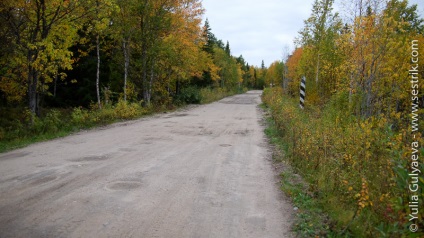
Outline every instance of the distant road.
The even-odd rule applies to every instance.
[[[0,237],[199,237],[236,238],[290,237],[291,207],[282,197],[270,160],[271,156],[260,123],[262,116],[259,107],[261,91],[251,91],[245,94],[230,97],[217,102],[179,111],[83,132],[64,138],[37,144],[18,150],[0,154]]]

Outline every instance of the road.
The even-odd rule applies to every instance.
[[[280,192],[275,174],[272,167],[271,156],[261,125],[262,113],[259,107],[261,91],[251,91],[245,94],[233,96],[211,104],[191,107],[171,113],[165,113],[134,121],[118,123],[110,126],[82,132],[63,138],[36,144],[22,149],[0,154],[0,237],[215,237],[219,238],[240,237],[291,237],[290,228],[292,217],[292,208]]]

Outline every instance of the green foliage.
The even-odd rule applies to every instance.
[[[226,97],[230,96],[240,93],[248,92],[246,88],[241,89],[225,90],[227,89],[217,88],[202,88],[200,91],[201,96],[202,100],[201,103],[204,104],[210,103],[216,101],[217,101]]]
[[[89,121],[90,123],[90,115],[88,111],[89,110],[84,110],[83,108],[79,107],[74,109],[71,115],[72,120],[72,124],[73,123],[77,125],[86,125]]]
[[[175,99],[176,100],[178,104],[200,104],[202,100],[202,96],[200,91],[197,87],[193,86],[188,86],[190,87],[183,88],[180,93],[180,94],[177,95]]]
[[[134,119],[156,112],[165,111],[170,109],[161,105],[146,107],[142,107],[140,102],[131,102],[120,100],[115,104],[105,104],[102,109],[98,109],[97,104],[92,104],[89,110],[81,107],[77,107],[71,110],[64,110],[52,109],[47,111],[40,117],[34,117],[32,113],[27,109],[23,108],[2,108],[0,111],[0,152],[24,146],[35,142],[67,135],[78,130],[113,123],[122,120]],[[189,87],[182,91],[184,101],[180,101],[182,105],[189,103],[207,103],[218,100],[230,95],[246,92],[245,89],[237,91],[237,90],[230,91],[219,88],[215,89],[204,88],[199,90],[197,87]],[[31,117],[35,120],[31,124]]]
[[[34,121],[31,124],[31,113],[26,109],[6,110],[6,114],[1,113],[2,117],[0,121],[0,151],[4,151],[25,145],[32,142],[53,138],[66,135],[74,131],[85,128],[89,128],[98,125],[104,125],[115,122],[119,120],[123,120],[134,119],[151,112],[153,110],[146,108],[142,108],[139,103],[131,103],[121,100],[115,105],[108,105],[99,110],[95,104],[91,110],[80,108],[82,107],[75,108],[71,111],[53,109],[46,112],[44,116],[38,117],[34,117]]]
[[[55,0],[47,1],[4,0],[0,4],[0,30],[5,36],[0,36],[5,46],[0,51],[0,104],[10,107],[27,105],[34,116],[30,120],[34,127],[30,130],[39,131],[56,130],[45,127],[41,121],[43,108],[62,108],[89,107],[90,102],[96,100],[98,109],[104,106],[103,110],[92,110],[88,112],[81,109],[75,109],[72,116],[72,121],[81,125],[91,125],[99,123],[107,123],[116,119],[134,118],[139,110],[150,110],[151,108],[141,109],[135,105],[118,102],[115,106],[105,105],[120,98],[132,101],[143,100],[143,106],[165,109],[173,106],[172,102],[179,104],[203,102],[201,87],[221,87],[224,93],[218,92],[217,98],[247,86],[256,85],[247,81],[255,81],[253,73],[243,77],[251,69],[241,56],[237,58],[231,55],[228,41],[226,46],[214,36],[208,21],[201,27],[204,10],[200,0],[175,1],[133,0],[61,1]],[[181,84],[188,87],[180,91]],[[5,134],[10,134],[8,129],[3,129]],[[209,102],[215,99],[204,99]]]
[[[48,112],[44,118],[36,118],[35,116],[35,120],[33,124],[30,128],[34,135],[35,134],[36,134],[57,133],[63,125],[63,117],[61,113],[57,110],[53,109]]]
[[[381,232],[387,232],[393,236],[397,234],[406,234],[407,216],[409,209],[406,205],[408,200],[406,179],[407,175],[407,162],[403,158],[408,157],[410,146],[405,130],[393,131],[387,119],[380,117],[372,117],[365,119],[355,117],[350,114],[346,95],[342,93],[335,95],[323,109],[308,107],[304,110],[299,109],[298,101],[283,95],[281,89],[268,89],[264,91],[263,101],[270,109],[276,126],[282,137],[283,143],[287,146],[285,158],[309,183],[309,192],[321,202],[331,218],[337,222],[336,230],[350,233],[354,236],[369,237],[381,236]],[[402,198],[400,203],[397,198]],[[424,143],[421,138],[420,144]]]
[[[337,234],[332,229],[333,225],[329,218],[325,213],[323,207],[324,205],[310,193],[308,184],[289,166],[285,160],[288,148],[287,144],[283,139],[280,132],[277,127],[274,120],[270,117],[267,118],[267,128],[265,129],[265,133],[276,148],[273,154],[273,161],[283,164],[281,166],[283,170],[280,175],[281,181],[281,188],[291,199],[296,210],[295,211],[296,218],[294,222],[293,230],[297,233],[298,237],[332,237],[333,234]],[[279,163],[276,167],[280,167]]]
[[[136,103],[129,103],[125,101],[121,100],[120,99],[114,109],[115,111],[115,117],[119,119],[133,119],[138,117],[144,113],[144,111],[140,104]]]
[[[411,198],[408,189],[409,173],[411,169],[411,82],[404,79],[412,77],[405,74],[411,67],[411,42],[419,42],[423,40],[422,32],[424,20],[419,17],[415,6],[408,7],[408,1],[379,1],[375,5],[357,0],[351,10],[356,11],[355,17],[347,22],[342,22],[337,13],[333,13],[333,0],[316,0],[313,5],[311,17],[305,21],[305,25],[297,42],[299,47],[287,61],[288,73],[290,80],[288,93],[295,97],[281,96],[281,91],[265,91],[263,99],[271,109],[273,117],[287,147],[287,159],[311,184],[311,192],[326,204],[326,209],[337,222],[338,227],[356,237],[386,237],[423,236],[423,229],[412,235],[408,230],[408,216],[411,210],[407,205]],[[306,110],[299,110],[299,78],[306,76]],[[422,84],[412,85],[417,91],[415,105],[421,104],[418,99],[422,97]],[[421,69],[414,76],[417,82],[424,77]],[[419,130],[414,136],[421,146],[423,141]],[[422,55],[423,49],[418,47],[416,54]],[[422,116],[422,110],[417,110],[418,117]],[[419,226],[424,227],[421,219]],[[422,198],[423,191],[418,191]]]

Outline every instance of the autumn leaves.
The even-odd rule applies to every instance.
[[[423,166],[415,161],[415,167],[411,169],[411,156],[421,156],[423,151],[416,148],[424,143],[417,121],[423,113],[418,107],[423,104],[422,98],[424,90],[422,65],[414,64],[411,72],[411,62],[424,55],[423,47],[416,47],[423,42],[424,20],[417,15],[417,6],[410,6],[407,1],[353,1],[340,10],[351,14],[343,18],[333,11],[333,0],[316,0],[313,5],[311,17],[307,19],[296,42],[298,47],[287,60],[286,67],[287,87],[265,91],[263,99],[271,109],[273,117],[282,134],[285,144],[287,160],[311,183],[311,189],[326,206],[331,216],[340,225],[334,226],[334,231],[354,236],[378,237],[383,234],[392,237],[408,236],[408,226],[421,227],[416,231],[421,235],[424,224],[420,215],[411,224],[407,214],[416,214],[416,209],[408,204],[411,199],[411,194],[422,197],[422,190],[412,192],[407,189],[411,180],[416,187],[424,187],[424,182],[407,176],[412,171]],[[298,106],[299,88],[302,75],[308,79],[305,111],[299,111]],[[416,57],[411,60],[411,42]],[[413,112],[411,124],[411,93],[413,98]]]
[[[44,99],[59,96],[56,100],[68,101],[72,94],[62,95],[56,94],[56,87],[60,85],[76,92],[82,91],[89,92],[79,97],[88,97],[100,107],[105,103],[105,94],[110,90],[116,99],[141,102],[146,105],[168,101],[179,93],[182,85],[209,86],[219,86],[231,89],[240,87],[244,75],[249,69],[243,59],[233,57],[221,42],[215,38],[210,28],[202,26],[202,15],[204,11],[200,0],[100,0],[78,1],[41,0],[27,1],[23,0],[15,1],[7,1],[0,2],[0,28],[4,45],[0,52],[1,83],[0,88],[5,105],[26,103],[33,114],[39,114]],[[90,103],[79,101],[78,106]]]

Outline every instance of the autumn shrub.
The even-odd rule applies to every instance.
[[[144,111],[140,104],[136,103],[130,103],[126,101],[122,100],[119,100],[117,104],[116,104],[114,108],[115,114],[115,118],[120,119],[132,119],[136,118],[141,115],[142,115],[143,111]]]
[[[78,108],[74,108],[72,113],[71,114],[72,123],[76,125],[78,125],[82,127],[86,126],[91,123],[90,115],[89,111],[80,107],[76,107]]]
[[[399,197],[406,199],[408,184],[399,185],[399,173],[403,174],[407,173],[407,165],[402,158],[408,157],[408,146],[405,130],[394,131],[386,118],[381,117],[357,118],[350,111],[346,94],[341,93],[335,96],[321,109],[308,106],[303,111],[299,107],[299,102],[289,97],[284,96],[281,89],[265,89],[262,99],[270,109],[272,116],[286,146],[286,159],[310,184],[310,192],[324,203],[330,213],[339,222],[338,226],[341,233],[352,232],[355,236],[374,237],[379,236],[383,233],[388,233],[396,236],[404,231],[404,227],[408,224],[405,203],[399,203]]]

